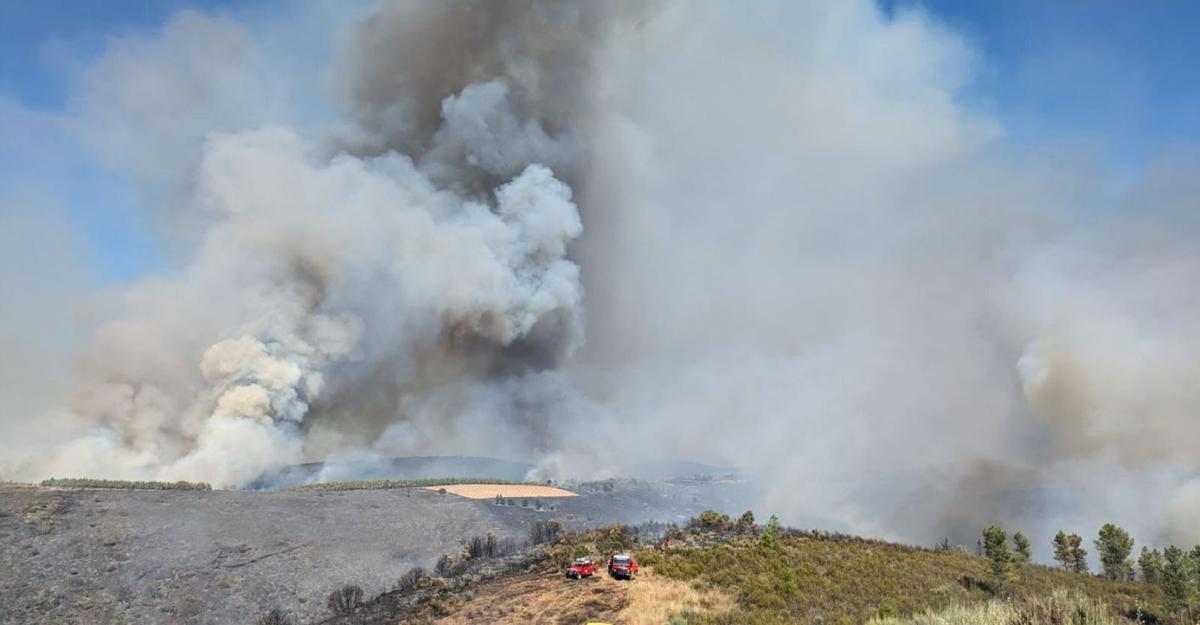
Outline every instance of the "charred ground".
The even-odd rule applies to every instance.
[[[327,617],[326,595],[343,584],[357,584],[368,598],[394,588],[401,577],[416,566],[432,570],[442,554],[459,552],[467,540],[491,532],[501,541],[520,546],[528,541],[532,524],[554,518],[575,529],[617,522],[676,521],[739,497],[746,486],[704,479],[667,482],[613,481],[573,485],[581,496],[542,501],[506,500],[502,506],[491,500],[471,500],[421,488],[338,491],[292,490],[259,492],[235,491],[69,489],[6,485],[0,491],[0,623],[251,623],[265,607],[278,607],[306,624]]]

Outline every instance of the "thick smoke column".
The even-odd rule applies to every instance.
[[[410,155],[437,183],[468,191],[484,191],[519,172],[529,162],[539,162],[571,180],[579,176],[591,117],[597,112],[601,72],[612,37],[631,28],[648,11],[632,3],[550,2],[531,0],[441,2],[385,2],[357,28],[344,65],[344,88],[351,122],[342,142],[353,153],[371,155],[393,150]]]
[[[549,168],[568,168],[578,152],[578,133],[564,124],[571,101],[551,74],[537,75],[541,61],[572,51],[559,72],[585,70],[587,52],[537,35],[540,29],[524,25],[531,17],[596,29],[607,21],[593,11],[518,3],[465,5],[432,2],[385,6],[361,26],[350,51],[352,83],[348,88],[352,124],[332,146],[317,145],[281,127],[207,136],[187,204],[207,229],[183,276],[138,286],[126,296],[134,316],[104,325],[85,358],[87,376],[74,412],[97,423],[93,433],[69,443],[41,472],[89,472],[210,480],[222,485],[238,485],[282,464],[374,442],[386,429],[424,418],[423,435],[454,436],[454,419],[465,407],[436,405],[447,394],[478,397],[494,413],[510,402],[523,408],[510,422],[497,421],[476,433],[481,439],[497,436],[519,451],[549,446],[547,403],[561,383],[544,375],[578,346],[582,337],[582,293],[577,266],[566,258],[566,245],[582,231],[570,189]],[[431,67],[419,64],[429,43],[465,45],[471,46]],[[382,437],[397,452],[421,451],[401,430]],[[379,92],[380,75],[398,80],[394,92]],[[550,98],[567,98],[554,110]]]
[[[115,46],[87,80],[79,117],[104,154],[124,154],[166,199],[184,249],[179,272],[137,283],[105,303],[106,320],[84,352],[71,408],[38,422],[69,433],[52,451],[4,458],[13,477],[77,474],[201,479],[237,485],[281,464],[338,454],[481,453],[535,460],[549,473],[573,470],[588,478],[622,471],[596,448],[618,444],[627,458],[681,457],[760,470],[766,490],[761,508],[787,519],[912,540],[968,540],[988,522],[1017,524],[1043,546],[1060,524],[1085,533],[1107,520],[1132,527],[1141,540],[1195,541],[1200,456],[1192,447],[1200,402],[1194,390],[1200,339],[1193,285],[1198,278],[1195,159],[1166,158],[1132,189],[1113,187],[1109,170],[1063,149],[1012,145],[999,121],[960,102],[979,61],[969,43],[918,9],[886,13],[871,2],[724,4],[429,0],[383,2],[349,31],[334,81],[345,119],[326,135],[273,125],[275,84],[245,96],[260,81],[235,69],[255,66],[253,39],[229,21],[185,14],[166,26],[161,43]],[[222,63],[205,64],[207,41],[219,42]],[[127,128],[159,129],[130,146]],[[179,97],[135,99],[126,94],[158,91]],[[174,124],[189,101],[198,111]]]

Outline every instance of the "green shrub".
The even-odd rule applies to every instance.
[[[747,509],[739,518],[736,524],[736,530],[740,533],[746,533],[754,530],[755,526],[755,518],[753,512]]]
[[[641,551],[637,558],[658,575],[724,590],[736,600],[736,611],[726,616],[689,615],[689,624],[822,623],[826,625],[854,625],[894,615],[908,624],[910,616],[984,603],[993,598],[990,560],[955,550],[943,551],[862,538],[838,533],[784,529],[775,521],[758,538],[740,534],[713,543],[680,541],[668,551]],[[1149,584],[1101,579],[1028,563],[1022,567],[1022,574],[1009,585],[1010,607],[1019,606],[1029,618],[1041,618],[1068,603],[1023,603],[1029,598],[1050,597],[1057,588],[1071,592],[1071,605],[1085,605],[1076,596],[1094,597],[1099,605],[1107,604],[1118,614],[1132,614],[1140,608],[1144,614],[1168,614],[1162,607],[1161,591]],[[1105,622],[1067,620],[1053,625],[1109,625]],[[1085,604],[1086,615],[1096,611]],[[993,606],[990,615],[1002,608]]]
[[[632,550],[637,545],[638,537],[636,529],[630,526],[621,524],[615,524],[599,529],[601,535],[596,542],[597,551],[606,556],[615,553]]]
[[[736,526],[735,522],[727,515],[711,510],[706,510],[698,516],[691,519],[688,524],[689,529],[705,532],[728,532],[734,530]]]

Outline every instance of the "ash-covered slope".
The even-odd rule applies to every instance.
[[[547,516],[531,509],[492,505],[420,489],[337,492],[286,492],[68,491],[11,487],[0,494],[0,622],[60,624],[246,623],[265,607],[278,606],[308,621],[325,612],[324,599],[333,588],[348,583],[359,584],[369,596],[391,587],[412,566],[430,567],[443,552],[454,550],[464,538],[492,530],[501,538],[524,539],[529,521]]]
[[[0,487],[0,623],[149,625],[249,623],[266,608],[278,607],[309,624],[329,615],[324,602],[330,591],[345,584],[359,584],[368,598],[390,588],[413,566],[432,568],[440,554],[458,551],[465,540],[492,530],[501,539],[526,540],[531,523],[556,517],[575,530],[613,522],[678,521],[710,507],[737,513],[753,495],[745,483],[696,480],[667,483],[620,480],[573,485],[581,496],[543,500],[543,510],[514,501],[471,500],[424,489],[329,491],[147,491],[69,490],[10,486]]]

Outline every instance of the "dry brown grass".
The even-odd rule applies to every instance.
[[[440,625],[466,625],[478,623],[488,623],[494,625],[512,625],[545,624],[578,625],[591,621],[596,621],[619,624],[623,622],[614,618],[629,601],[623,584],[600,575],[582,580],[567,580],[558,572],[512,576],[481,586],[476,596],[460,604],[448,608],[449,614],[436,622]]]
[[[444,490],[449,493],[472,499],[492,499],[498,495],[504,498],[541,498],[574,497],[576,493],[562,489],[549,486],[537,485],[507,484],[455,484],[442,486],[428,486],[427,489],[435,491]]]
[[[650,569],[644,569],[633,583],[627,584],[628,604],[618,615],[615,622],[627,625],[662,625],[669,622],[673,616],[696,613],[717,617],[735,610],[735,602],[733,598],[715,589],[706,589],[697,583],[691,584],[656,575]]]
[[[522,625],[535,624],[582,625],[589,622],[602,622],[617,625],[663,625],[673,617],[682,614],[703,614],[716,617],[732,611],[735,605],[733,598],[716,590],[700,590],[700,586],[656,575],[644,568],[637,578],[631,581],[617,581],[600,572],[594,577],[581,580],[567,580],[558,572],[516,576],[483,584],[471,599],[447,608],[449,613],[436,622],[440,625],[465,625],[473,623],[488,623],[494,625]]]

